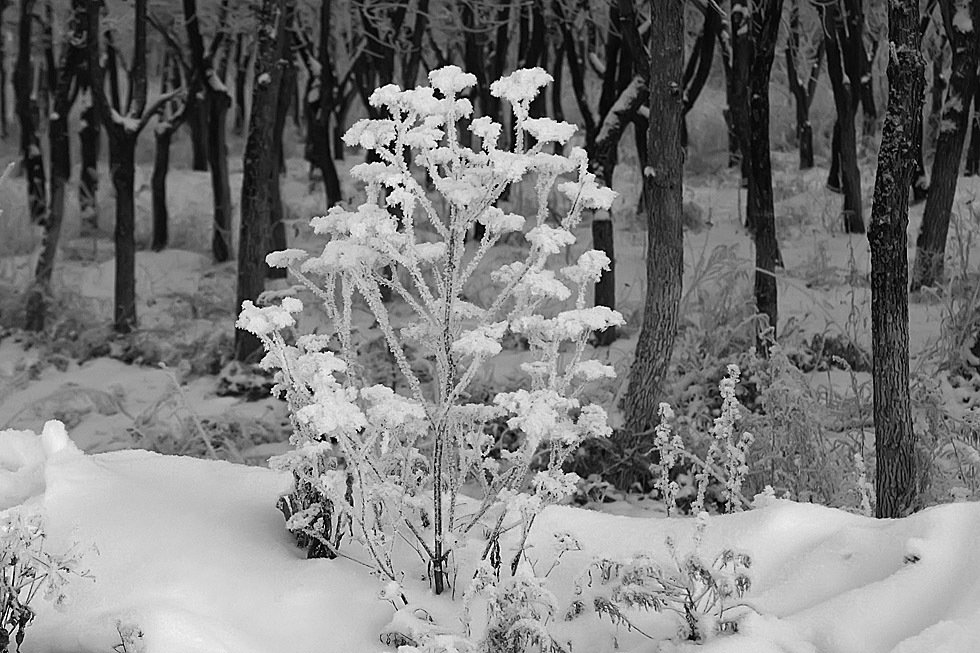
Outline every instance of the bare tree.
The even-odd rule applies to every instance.
[[[825,44],[822,34],[822,30],[818,30],[808,41],[814,51],[808,58],[801,35],[802,28],[800,17],[800,0],[793,0],[790,10],[789,33],[785,49],[786,66],[789,89],[795,100],[796,135],[799,152],[799,166],[801,170],[811,169],[814,165],[813,132],[809,118],[810,110],[816,91],[825,51]],[[801,77],[799,67],[801,63],[808,63],[806,77]]]
[[[698,0],[693,4],[703,16],[702,26],[693,46],[683,72],[683,99],[682,110],[684,119],[693,107],[708,79],[714,55],[715,44],[724,26],[724,16],[717,4],[708,0]],[[681,125],[682,129],[681,140],[683,146],[687,146],[688,133],[685,119]]]
[[[832,190],[843,193],[844,199],[842,212],[844,231],[848,233],[866,233],[863,217],[860,171],[857,156],[856,115],[861,97],[860,79],[864,78],[867,61],[863,43],[864,18],[860,0],[845,0],[819,4],[824,29],[829,76],[831,81],[836,111],[832,142],[831,165],[827,186]]]
[[[168,246],[169,238],[169,214],[167,200],[167,179],[170,163],[170,152],[173,135],[185,121],[188,107],[186,98],[182,101],[175,99],[168,102],[161,109],[154,132],[155,146],[154,164],[151,176],[152,233],[151,250],[160,251]],[[171,91],[182,87],[181,69],[175,53],[167,52],[161,78],[161,95],[166,95]]]
[[[952,51],[952,67],[945,101],[942,106],[930,187],[918,239],[911,286],[913,290],[943,282],[945,250],[951,211],[958,179],[963,147],[967,129],[970,107],[977,90],[977,68],[980,57],[980,43],[974,25],[980,24],[980,0],[968,0],[970,21],[956,20],[958,5],[951,0],[941,0],[939,4]]]
[[[686,98],[682,92],[684,45],[684,24],[683,3],[668,2],[656,6],[652,17],[649,38],[649,93],[650,121],[659,128],[647,130],[648,146],[647,167],[643,176],[647,225],[647,287],[643,320],[624,403],[627,446],[649,445],[650,437],[640,436],[655,423],[662,385],[667,372],[676,337],[683,268],[682,202],[683,198],[683,148],[681,144],[681,131]],[[630,10],[623,6],[633,0],[620,0],[620,12],[627,16]]]
[[[207,117],[206,141],[208,166],[211,172],[213,212],[212,257],[217,262],[227,261],[231,255],[231,196],[227,158],[226,129],[227,112],[231,105],[231,97],[217,72],[216,61],[221,46],[226,35],[224,26],[228,15],[228,0],[222,0],[219,6],[218,28],[206,51],[201,29],[201,19],[196,0],[181,0],[188,40],[191,64],[194,70],[194,83],[204,90],[204,111]]]
[[[269,153],[274,152],[277,111],[284,69],[281,62],[289,56],[287,48],[287,14],[294,7],[293,0],[263,0],[257,12],[258,24],[275,28],[258,30],[255,75],[245,155],[241,205],[241,219],[238,260],[236,311],[245,300],[256,300],[263,291],[266,271],[265,257],[268,252],[270,236],[270,216],[275,198],[273,194],[273,181],[278,184],[278,161]],[[263,348],[255,336],[242,330],[235,330],[235,358],[240,361],[250,360]]]
[[[647,57],[639,32],[640,20],[633,1],[610,4],[603,57],[587,51],[588,45],[577,40],[574,31],[575,23],[559,2],[554,5],[564,44],[564,51],[575,97],[584,123],[585,147],[589,155],[589,167],[602,184],[612,187],[615,168],[618,162],[618,146],[623,134],[648,98],[647,78],[650,69],[642,63]],[[615,307],[615,257],[612,216],[605,212],[597,212],[592,221],[593,248],[605,252],[611,262],[610,269],[604,272],[595,286],[594,301],[597,306]],[[603,77],[596,109],[591,106],[585,79],[587,60]],[[619,335],[613,327],[596,334],[596,343],[602,347],[611,344]]]
[[[888,108],[883,127],[869,233],[871,256],[873,391],[876,458],[876,516],[881,517],[903,517],[915,509],[917,498],[916,436],[912,428],[909,391],[908,278],[907,247],[908,195],[914,164],[911,154],[916,114],[921,108],[924,62],[920,51],[919,0],[893,0],[888,4],[890,53],[888,68],[889,85]]]
[[[49,122],[49,150],[51,163],[50,198],[47,217],[45,221],[42,248],[36,267],[34,281],[27,295],[26,312],[26,325],[29,330],[42,331],[45,325],[51,278],[65,209],[65,193],[71,171],[68,120],[69,113],[78,93],[77,85],[79,69],[85,60],[85,46],[87,22],[84,0],[72,0],[71,16],[68,34],[64,41],[59,62],[54,64],[54,43],[46,44],[49,73],[55,77],[52,113]]]
[[[101,0],[87,0],[88,36],[88,65],[91,81],[91,90],[109,139],[110,168],[116,194],[115,249],[114,329],[123,334],[133,330],[137,323],[135,284],[135,246],[134,235],[135,211],[134,198],[135,152],[138,136],[153,117],[178,91],[162,96],[151,106],[147,106],[146,29],[147,21],[147,0],[134,0],[134,47],[127,105],[123,114],[111,108],[104,89],[104,69],[100,63],[99,32]]]
[[[733,108],[733,114],[746,116],[744,129],[739,130],[743,157],[746,161],[748,189],[746,223],[753,236],[756,252],[755,295],[758,314],[765,315],[774,335],[777,324],[777,290],[775,270],[781,259],[776,239],[769,134],[770,121],[769,84],[783,0],[763,0],[750,3],[745,0],[732,0],[731,19],[733,77],[746,87],[736,97],[743,105]],[[765,348],[768,340],[763,338],[759,344]]]
[[[36,66],[32,64],[33,33],[35,0],[21,0],[18,24],[18,51],[14,74],[15,99],[16,111],[20,126],[20,144],[23,169],[27,182],[29,212],[32,223],[41,225],[47,218],[46,191],[46,182],[40,135],[40,122],[37,81],[40,76],[35,74]]]

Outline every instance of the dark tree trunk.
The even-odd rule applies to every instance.
[[[153,225],[151,247],[153,251],[161,251],[167,247],[169,240],[168,228],[169,220],[169,214],[167,204],[167,175],[169,170],[170,150],[173,132],[169,127],[155,130],[155,154],[151,182],[152,208],[152,219]]]
[[[207,107],[203,91],[198,88],[189,89],[187,101],[187,118],[186,122],[191,135],[192,158],[191,169],[195,171],[208,171]]]
[[[20,141],[22,165],[27,180],[28,204],[31,221],[35,224],[43,224],[47,217],[47,191],[39,128],[31,53],[33,41],[32,30],[35,0],[20,0],[20,17],[18,23],[18,52],[14,74],[16,110],[20,126]]]
[[[208,127],[207,150],[213,196],[214,216],[214,224],[212,242],[212,255],[215,262],[226,262],[231,256],[231,220],[232,208],[226,138],[226,119],[231,100],[228,94],[222,91],[209,92],[207,102],[209,118]]]
[[[273,130],[275,143],[274,150],[283,153],[283,132],[293,97],[297,73],[295,66],[289,57],[281,57],[276,64],[280,71],[280,85],[275,107],[275,121]],[[268,178],[270,202],[270,239],[268,251],[280,251],[287,248],[286,230],[283,221],[284,206],[282,202],[280,180],[280,168]],[[292,28],[295,17],[295,7],[291,2],[285,5],[286,18],[284,18],[287,27],[282,37],[283,42],[279,47],[282,52],[290,52],[292,45]],[[270,268],[266,266],[265,278],[276,279],[286,278],[288,271],[284,268]],[[284,162],[280,161],[281,168],[284,173]]]
[[[116,196],[116,209],[114,235],[115,246],[114,315],[114,329],[120,333],[128,333],[136,328],[137,322],[135,283],[135,212],[134,189],[136,136],[128,133],[124,133],[114,138],[110,137],[110,155],[113,183]]]
[[[684,89],[682,110],[683,118],[690,112],[704,87],[707,81],[714,56],[715,43],[723,26],[722,17],[714,7],[706,4],[702,7],[703,19],[702,29],[695,43],[684,71],[682,84]],[[685,120],[681,120],[681,145],[686,148],[688,134]]]
[[[769,338],[775,339],[777,324],[777,287],[774,268],[782,263],[775,232],[773,189],[769,139],[770,109],[768,92],[783,0],[765,0],[754,4],[751,28],[752,47],[751,66],[748,76],[750,83],[748,102],[748,130],[754,136],[750,139],[747,211],[747,223],[751,225],[756,250],[755,293],[757,312],[767,318],[770,335],[759,339],[759,346],[764,351],[768,351]]]
[[[280,92],[283,70],[277,63],[284,53],[285,33],[285,16],[289,0],[263,0],[257,17],[259,24],[278,26],[276,30],[260,30],[257,37],[258,45],[255,63],[256,82],[253,88],[242,188],[240,236],[238,258],[236,312],[245,300],[255,300],[264,289],[266,266],[265,262],[270,236],[270,216],[273,201],[271,180],[278,177],[278,167],[274,156],[269,156],[274,150],[278,99]],[[235,360],[244,361],[254,358],[261,350],[261,344],[255,336],[242,330],[235,330]]]
[[[99,227],[99,216],[98,193],[99,179],[98,168],[101,146],[101,120],[89,89],[88,102],[81,114],[81,123],[79,131],[79,137],[81,156],[81,164],[79,186],[79,197],[80,215],[84,232],[96,232]]]
[[[0,29],[0,137],[5,139],[9,136],[8,125],[7,84],[6,45],[6,32]],[[8,0],[0,0],[0,25],[3,25],[3,16],[8,5]]]
[[[977,71],[980,42],[975,31],[962,32],[953,17],[957,9],[950,0],[941,0],[940,5],[951,33],[948,36],[952,51],[952,66],[947,97],[942,109],[932,170],[932,181],[916,246],[916,254],[911,285],[913,291],[925,286],[933,286],[943,282],[945,250],[951,212],[957,184],[970,107],[977,89]],[[980,24],[980,0],[971,0],[969,7],[974,26]]]
[[[332,206],[342,201],[341,188],[331,146],[330,118],[334,111],[339,92],[329,48],[329,40],[333,31],[331,17],[332,0],[323,0],[321,4],[320,19],[320,37],[317,54],[320,67],[319,94],[314,102],[309,102],[309,110],[313,116],[307,137],[312,142],[313,162],[320,170],[324,183],[328,206]],[[314,70],[310,68],[311,86],[314,81],[312,77]]]
[[[104,34],[106,45],[106,68],[108,75],[110,93],[109,98],[112,108],[119,112],[123,112],[124,108],[122,104],[119,77],[119,68],[118,55],[114,42],[114,38],[111,29],[107,28]]]
[[[853,80],[860,80],[864,61],[860,46],[863,17],[855,0],[848,0],[843,15],[839,4],[831,3],[821,7],[825,38],[829,75],[832,86],[837,117],[835,121],[832,148],[832,163],[828,186],[832,188],[839,183],[844,195],[842,214],[844,231],[848,233],[865,233],[862,204],[860,174],[857,158],[856,119],[860,89],[853,86]]]
[[[231,105],[231,99],[216,71],[216,61],[223,40],[224,18],[227,11],[227,0],[222,0],[219,10],[219,31],[213,38],[210,49],[206,54],[200,27],[196,0],[182,0],[183,11],[192,63],[196,78],[204,89],[203,108],[207,118],[205,139],[208,167],[211,173],[211,183],[213,199],[213,220],[212,253],[215,262],[226,262],[231,256],[231,198],[227,157],[226,132],[227,112]]]
[[[665,3],[651,23],[650,42],[658,45],[650,50],[649,89],[650,121],[659,128],[647,130],[647,174],[643,175],[647,225],[646,292],[643,320],[624,404],[626,446],[648,448],[653,439],[647,431],[657,422],[657,407],[662,395],[662,385],[669,366],[677,330],[683,271],[683,245],[682,216],[684,151],[681,142],[681,129],[686,99],[682,93],[684,16],[683,3]]]
[[[968,150],[966,159],[965,172],[965,176],[972,176],[980,174],[980,93],[975,92],[973,98],[973,110],[970,125],[971,130]]]
[[[101,0],[87,0],[88,28],[88,66],[91,82],[91,91],[108,136],[111,175],[116,195],[115,246],[115,274],[114,329],[121,333],[131,332],[137,325],[135,285],[135,246],[134,233],[135,211],[134,201],[135,151],[138,137],[154,114],[164,106],[167,98],[162,96],[150,109],[146,108],[147,90],[146,50],[147,0],[135,0],[134,25],[134,51],[130,82],[128,106],[124,117],[110,110],[104,87],[104,71],[100,64],[99,39],[93,36],[100,33],[99,27]]]
[[[33,331],[42,331],[45,325],[48,299],[50,295],[50,284],[65,208],[65,192],[71,170],[68,118],[75,96],[73,89],[79,67],[85,59],[84,43],[87,24],[84,8],[84,0],[72,0],[71,33],[63,45],[61,59],[56,70],[51,71],[56,77],[53,92],[53,109],[49,124],[49,139],[51,166],[51,193],[48,216],[45,222],[42,250],[37,263],[34,281],[28,293],[26,305],[26,328]]]
[[[234,87],[235,91],[235,107],[233,125],[233,134],[242,135],[244,131],[245,121],[246,84],[249,55],[248,51],[244,49],[244,33],[239,33],[236,38],[234,56],[236,64]]]
[[[732,0],[730,18],[730,51],[727,81],[728,109],[728,119],[730,123],[730,130],[734,135],[738,144],[738,162],[740,167],[743,187],[748,187],[752,173],[750,159],[751,137],[752,133],[749,122],[749,88],[753,43],[750,35],[752,28],[752,8],[747,0]],[[752,233],[755,229],[751,214],[746,214],[746,226]]]
[[[913,146],[914,166],[912,178],[912,201],[914,205],[925,201],[928,195],[930,183],[925,170],[923,150],[924,134],[924,123],[921,106],[915,117],[915,125]]]
[[[166,248],[169,242],[169,214],[167,202],[167,177],[169,172],[170,150],[173,135],[183,122],[186,103],[179,111],[169,102],[168,106],[163,109],[154,132],[155,144],[154,164],[151,178],[152,220],[153,225],[151,247],[152,251],[160,251]],[[166,94],[169,90],[180,86],[180,67],[174,56],[169,56],[165,63],[162,76],[161,93]]]
[[[877,130],[878,120],[878,112],[874,94],[874,61],[877,56],[879,42],[873,42],[870,51],[866,51],[862,40],[860,48],[864,63],[864,71],[860,79],[860,97],[863,119],[862,132],[865,142],[871,142]]]
[[[894,0],[888,4],[891,55],[888,63],[889,99],[879,153],[869,237],[871,256],[873,389],[876,460],[876,516],[888,518],[903,517],[917,508],[917,487],[916,440],[911,421],[909,385],[908,282],[907,247],[908,194],[914,163],[912,152],[916,113],[921,107],[924,65],[920,49],[918,0]]]
[[[814,167],[813,132],[809,118],[810,110],[815,93],[826,45],[821,35],[813,61],[809,69],[808,79],[801,79],[798,67],[801,56],[799,8],[799,0],[794,0],[790,15],[790,31],[785,51],[787,73],[789,88],[795,102],[796,135],[799,152],[800,170],[808,170]]]

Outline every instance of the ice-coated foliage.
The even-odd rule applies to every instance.
[[[576,598],[569,608],[566,619],[574,619],[590,614],[607,617],[616,623],[641,632],[630,619],[630,611],[638,609],[676,613],[680,638],[692,641],[703,641],[731,628],[729,611],[736,607],[749,607],[739,602],[751,584],[748,572],[752,562],[748,554],[730,549],[725,549],[712,558],[705,557],[701,548],[709,517],[705,511],[698,515],[690,552],[681,554],[672,538],[666,540],[670,563],[664,564],[643,553],[625,561],[598,556],[577,581]]]
[[[365,558],[383,580],[387,600],[406,601],[397,589],[406,570],[398,567],[396,547],[412,546],[438,592],[444,589],[446,561],[469,540],[478,539],[485,563],[515,579],[524,572],[521,553],[532,522],[543,506],[559,501],[573,491],[577,476],[562,472],[562,463],[584,438],[609,436],[604,410],[579,400],[584,384],[613,374],[612,368],[583,358],[591,332],[624,323],[620,314],[605,307],[586,307],[586,290],[610,264],[603,253],[588,250],[557,274],[549,262],[575,242],[574,230],[586,210],[608,208],[615,194],[596,183],[581,147],[566,156],[543,151],[544,143],[566,143],[576,127],[544,118],[529,118],[529,102],[552,78],[543,69],[520,70],[493,83],[492,93],[512,104],[515,149],[497,147],[503,126],[484,116],[470,120],[473,106],[458,94],[475,83],[474,76],[450,66],[429,73],[431,86],[405,90],[391,84],[374,91],[369,101],[390,117],[356,122],[344,136],[345,143],[374,153],[351,174],[365,184],[366,202],[355,208],[334,207],[311,222],[315,231],[329,238],[318,256],[292,249],[268,255],[269,265],[288,268],[316,296],[330,320],[333,332],[288,342],[282,330],[294,325],[303,303],[288,297],[278,306],[244,305],[237,325],[259,336],[268,352],[262,364],[277,371],[276,391],[285,394],[292,414],[294,451],[275,461],[297,478],[287,526],[324,554]],[[526,337],[532,354],[523,367],[529,378],[524,389],[498,394],[490,405],[466,403],[467,389],[482,366],[499,353],[508,334]],[[408,389],[404,395],[364,380],[355,352],[353,311],[362,304],[372,313]],[[481,306],[465,300],[465,288],[485,256],[505,233],[525,230],[528,255],[491,273],[498,293]],[[539,207],[533,217],[511,214],[495,205],[507,186],[531,176]],[[483,432],[486,421],[502,417],[525,434],[519,449],[491,456],[491,438]],[[572,201],[559,224],[547,224],[549,195],[555,187]],[[432,361],[431,374],[421,378],[405,353],[408,344]],[[467,245],[464,237],[477,220],[487,227],[481,240]],[[477,148],[463,146],[459,130],[469,129]],[[505,636],[538,641],[545,634],[522,632]],[[500,536],[508,531],[517,535],[509,551]],[[463,485],[477,489],[476,498],[462,499]],[[526,592],[532,584],[514,581],[513,590]],[[350,536],[358,545],[341,551]]]
[[[58,607],[66,606],[70,599],[66,589],[72,576],[86,576],[88,572],[81,568],[81,557],[78,551],[72,550],[60,555],[54,554],[46,548],[43,515],[32,508],[16,507],[0,513],[0,572],[2,579],[0,596],[0,653],[7,653],[13,640],[18,651],[25,637],[25,630],[34,618],[34,612],[30,605],[38,594]]]

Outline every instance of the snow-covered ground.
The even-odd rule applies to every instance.
[[[380,584],[362,567],[349,560],[306,560],[287,534],[274,501],[290,485],[287,476],[262,468],[128,450],[87,456],[73,445],[60,423],[49,422],[40,436],[21,431],[0,432],[0,508],[32,507],[43,511],[51,551],[78,544],[91,577],[77,578],[69,585],[70,602],[59,610],[36,598],[37,619],[27,632],[24,650],[54,653],[104,653],[121,641],[116,627],[139,630],[145,653],[365,653],[388,650],[378,636],[395,611],[378,596]],[[751,588],[745,599],[759,614],[746,608],[737,634],[718,637],[699,648],[707,653],[969,653],[980,648],[980,503],[953,504],[931,508],[903,520],[876,520],[818,506],[771,499],[749,512],[711,518],[701,549],[706,553],[733,547],[751,555]],[[552,507],[536,520],[528,557],[547,559],[553,532],[570,532],[583,548],[566,554],[549,579],[561,602],[573,599],[567,589],[595,556],[626,558],[642,552],[664,559],[666,535],[672,535],[682,552],[690,543],[694,520],[614,516],[571,507]],[[654,640],[601,620],[553,622],[557,641],[571,641],[573,651],[604,653],[618,649],[638,653],[664,653],[696,646],[658,642],[676,632],[675,614],[635,613],[631,620]],[[459,630],[459,598],[434,597],[422,581],[409,576],[403,585],[414,607],[424,608],[444,629]]]

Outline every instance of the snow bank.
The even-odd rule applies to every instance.
[[[207,653],[336,652],[381,650],[377,636],[391,609],[376,599],[376,584],[350,561],[307,561],[285,531],[274,501],[289,485],[289,478],[266,469],[131,450],[85,457],[71,444],[59,422],[48,422],[40,438],[29,432],[7,431],[0,433],[0,489],[7,508],[13,500],[32,496],[41,503],[46,518],[49,548],[56,551],[75,541],[96,549],[84,558],[95,580],[77,579],[72,583],[72,605],[60,613],[39,599],[32,605],[39,613],[25,640],[25,651],[104,653],[119,642],[116,621],[139,626],[148,653]]]
[[[274,500],[289,484],[289,478],[266,469],[135,451],[83,455],[72,443],[60,422],[47,422],[40,436],[28,431],[0,431],[0,509],[31,501],[43,508],[52,551],[76,542],[95,548],[84,560],[95,578],[72,581],[73,603],[61,612],[37,599],[38,615],[28,634],[24,649],[54,653],[103,653],[119,642],[116,621],[140,628],[147,653],[363,653],[384,650],[377,636],[392,615],[391,605],[377,598],[379,586],[366,570],[347,560],[306,560],[285,532]],[[980,650],[980,504],[956,504],[932,508],[902,520],[875,520],[813,505],[771,500],[767,505],[742,514],[711,518],[702,549],[707,555],[729,546],[751,553],[753,586],[746,600],[762,614],[747,612],[738,635],[714,639],[698,649],[707,653],[960,653]],[[665,535],[672,534],[682,553],[689,547],[694,520],[624,517],[559,506],[544,511],[536,521],[527,556],[547,569],[552,532],[571,532],[584,550],[566,554],[548,581],[569,599],[571,582],[596,555],[626,557],[642,551],[663,557]],[[556,624],[556,631],[575,642],[575,651],[612,652],[615,638],[622,650],[643,653],[695,650],[687,644],[658,644],[609,623],[586,620]],[[425,605],[449,631],[459,627],[453,613],[460,601],[430,597],[423,581],[410,575],[404,584],[409,597]],[[658,637],[669,637],[676,626],[668,615],[636,614],[634,623]]]

